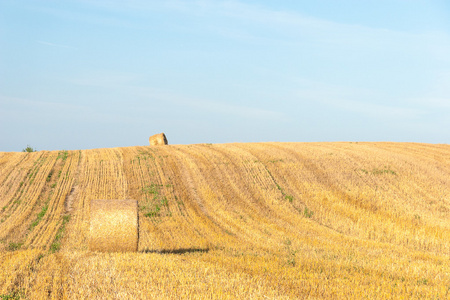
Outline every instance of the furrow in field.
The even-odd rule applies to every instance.
[[[373,143],[373,147],[381,150],[391,154],[398,154],[412,159],[426,162],[428,164],[434,165],[438,167],[443,164],[448,166],[450,163],[450,152],[447,145],[424,144],[414,143]]]
[[[139,211],[139,250],[148,249],[153,249],[156,247],[156,243],[154,233],[154,226],[146,216],[144,215],[154,210],[153,198],[160,192],[160,187],[161,185],[159,176],[156,176],[156,170],[155,157],[153,153],[148,151],[147,147],[138,147],[131,149],[124,149],[124,153],[123,168],[129,183],[128,184],[128,191],[130,198],[134,199],[138,201]]]
[[[386,200],[389,204],[390,210],[401,216],[415,219],[416,215],[421,215],[421,220],[427,219],[427,222],[446,227],[450,225],[447,221],[450,210],[450,198],[446,197],[450,194],[450,165],[443,163],[430,163],[428,159],[412,153],[409,146],[397,145],[398,149],[394,151],[394,146],[390,146],[388,150],[381,148],[378,143],[375,145],[358,144],[354,149],[342,151],[348,157],[352,157],[358,164],[353,173],[357,175],[366,182],[355,181],[351,188],[355,190],[362,186],[377,186]],[[432,152],[436,148],[429,146],[424,148],[413,145],[418,149],[422,149],[438,160],[444,159],[446,153],[442,154]],[[337,147],[331,144],[327,147]],[[386,147],[385,143],[380,144]]]
[[[72,189],[75,179],[75,173],[77,170],[79,162],[79,155],[78,151],[67,152],[67,157],[62,161],[63,165],[61,171],[58,175],[59,177],[56,183],[55,189],[51,194],[46,213],[40,222],[34,229],[32,233],[28,235],[28,236],[24,246],[36,248],[36,247],[49,249],[63,221],[63,217],[65,213],[65,201]],[[54,250],[59,250],[55,248]]]
[[[199,153],[206,162],[211,162],[211,164],[205,164],[203,171],[207,176],[209,187],[219,196],[212,197],[210,207],[221,208],[216,210],[217,214],[215,218],[225,220],[233,225],[233,232],[241,240],[259,245],[264,244],[267,248],[272,243],[279,245],[281,239],[285,240],[287,227],[283,220],[283,210],[281,204],[282,195],[277,189],[275,184],[267,173],[260,176],[252,177],[247,171],[246,165],[254,163],[255,158],[247,152],[229,145],[225,147],[220,145],[210,146],[198,146],[192,147],[192,155]],[[280,211],[280,214],[275,213],[275,209]]]
[[[407,182],[404,176],[397,176],[392,169],[401,170],[405,168],[403,161],[372,148],[369,156],[376,160],[372,163],[365,161],[370,166],[371,173],[358,171],[365,156],[360,157],[347,155],[342,156],[348,148],[357,147],[356,145],[332,144],[339,149],[332,155],[326,152],[327,147],[322,147],[314,152],[305,145],[299,148],[294,144],[270,145],[280,157],[297,157],[298,163],[315,176],[307,180],[309,187],[303,188],[305,181],[282,162],[275,168],[268,166],[282,186],[288,187],[285,192],[293,194],[294,198],[302,197],[309,207],[315,214],[312,219],[323,225],[348,235],[405,245],[417,249],[424,249],[438,251],[444,251],[446,247],[442,248],[440,240],[449,236],[448,230],[418,222],[414,215],[395,210],[400,198],[408,199],[409,192],[403,193],[402,189],[414,187],[415,181]],[[430,233],[435,233],[436,237],[430,240]],[[388,161],[391,167],[381,164]],[[420,195],[419,191],[415,191],[413,195]],[[373,226],[379,221],[383,225]],[[366,181],[367,176],[372,179]],[[418,232],[419,228],[425,232]]]
[[[198,201],[199,197],[198,191],[193,181],[192,175],[183,164],[184,162],[180,160],[180,153],[179,149],[173,148],[163,148],[164,158],[165,169],[169,171],[169,176],[171,189],[174,196],[169,205],[174,213],[175,218],[170,225],[176,233],[177,238],[173,242],[176,248],[193,249],[204,249],[209,248],[212,240],[208,237],[215,236],[219,229],[215,227],[213,223],[204,215]]]
[[[190,189],[193,179],[189,176],[182,176],[189,171],[182,168],[183,164],[175,154],[177,151],[173,146],[167,147],[145,147],[139,149],[139,159],[133,160],[132,175],[126,175],[130,178],[141,178],[135,182],[138,186],[131,189],[137,191],[134,196],[138,199],[141,210],[140,215],[140,251],[188,251],[208,248],[208,243],[205,232],[209,232],[211,227],[210,221],[204,218],[203,214],[199,212],[200,208],[197,203],[193,203],[191,198],[198,199],[196,188]]]
[[[227,204],[227,202],[222,193],[216,186],[210,184],[213,175],[208,170],[210,165],[214,165],[214,162],[209,161],[198,153],[192,153],[192,146],[187,146],[183,147],[178,147],[175,152],[177,172],[177,181],[176,185],[182,201],[187,213],[187,220],[191,221],[195,229],[203,237],[208,240],[208,244],[218,247],[231,243],[234,244],[238,243],[235,235],[232,231],[233,221],[226,217],[220,220],[216,217],[218,211],[222,211]]]
[[[268,206],[279,201],[280,195],[272,181],[272,188],[268,190],[257,188],[253,189],[246,179],[241,166],[243,157],[245,153],[241,152],[226,155],[215,147],[196,145],[185,147],[180,147],[181,160],[188,170],[184,175],[184,180],[191,178],[191,186],[189,190],[196,191],[197,202],[200,209],[200,213],[213,223],[220,231],[211,238],[211,243],[222,247],[226,245],[236,247],[251,247],[260,246],[267,247],[272,243],[279,245],[281,239],[287,239],[286,224],[280,224],[280,219],[271,215]],[[271,180],[267,178],[265,182]]]
[[[302,243],[302,241],[308,241],[326,233],[330,238],[330,242],[334,239],[342,239],[341,233],[329,227],[320,226],[312,217],[313,213],[309,205],[305,189],[309,188],[308,181],[316,176],[303,169],[293,157],[284,156],[276,149],[272,149],[264,144],[252,144],[236,144],[235,147],[244,151],[253,157],[252,161],[257,165],[259,175],[268,178],[264,181],[270,181],[277,193],[276,201],[272,198],[265,198],[266,203],[273,211],[273,215],[267,214],[268,224],[272,223],[283,229],[282,234],[275,232],[271,234],[280,241],[294,241]],[[287,173],[295,174],[296,180],[292,182],[289,181],[282,166],[288,169]],[[228,145],[224,148],[228,150],[235,148]],[[244,173],[243,177],[248,178],[252,176]],[[322,243],[318,239],[316,242]]]
[[[337,187],[335,180],[336,173],[331,173],[322,167],[319,162],[322,161],[327,164],[327,156],[317,159],[317,152],[323,151],[320,147],[314,146],[320,149],[309,148],[309,144],[299,144],[293,145],[295,152],[289,149],[286,143],[281,146],[276,143],[266,143],[251,145],[246,144],[239,146],[245,148],[262,161],[266,169],[271,175],[283,194],[285,203],[290,206],[290,213],[285,213],[288,215],[295,215],[304,219],[308,219],[320,226],[315,230],[321,230],[328,228],[338,233],[350,235],[349,228],[353,229],[350,225],[357,221],[363,211],[360,207],[346,206],[342,207],[342,200],[347,199],[347,195]],[[363,203],[364,207],[371,203]],[[370,209],[372,206],[366,206]],[[291,216],[289,219],[293,220]]]
[[[123,169],[123,163],[121,150],[117,148],[101,149],[86,150],[82,151],[81,165],[77,181],[78,194],[73,201],[73,210],[72,215],[73,221],[70,222],[68,228],[68,237],[63,244],[63,248],[83,250],[81,249],[87,249],[87,240],[89,232],[90,206],[90,201],[96,199],[125,199],[128,197],[127,190],[127,181]]]
[[[42,154],[36,153],[31,153],[28,155],[22,156],[25,154],[21,153],[22,155],[18,154],[13,157],[18,159],[17,163],[13,170],[4,181],[1,187],[2,193],[2,206],[0,212],[0,216],[3,216],[3,222],[5,219],[5,215],[10,215],[10,211],[17,208],[16,207],[18,203],[17,198],[26,192],[29,188],[28,182],[35,179],[31,179],[35,173],[37,167],[37,162],[40,158]]]
[[[128,182],[128,193],[131,199],[135,199],[139,201],[142,197],[142,188],[151,182],[150,178],[153,172],[150,162],[153,158],[153,157],[145,151],[145,147],[132,147],[128,148],[123,148],[123,166]]]
[[[446,155],[441,146],[413,144],[400,144],[382,143],[370,144],[364,143],[363,145],[353,144],[352,149],[344,151],[346,156],[355,158],[364,169],[356,170],[362,178],[369,178],[367,185],[363,182],[345,183],[356,194],[363,194],[364,190],[373,190],[373,198],[377,199],[380,210],[387,209],[387,217],[383,225],[391,223],[398,232],[397,236],[389,238],[394,242],[408,244],[413,247],[434,248],[436,244],[440,244],[439,239],[450,237],[448,218],[450,211],[449,201],[450,171],[450,165],[431,163],[429,157],[433,157],[437,160],[443,160]],[[382,226],[377,229],[394,231]],[[418,150],[425,151],[426,155],[421,156]],[[439,246],[434,250],[442,251]],[[378,236],[387,236],[384,232]],[[426,235],[429,241],[423,240]],[[331,147],[337,145],[327,144]],[[348,174],[352,171],[347,169]]]
[[[0,160],[0,212],[3,207],[7,204],[17,191],[23,182],[29,170],[29,164],[32,164],[35,156],[24,153],[3,153]]]
[[[177,157],[173,154],[175,149],[171,147],[139,147],[138,153],[130,154],[135,157],[125,161],[130,162],[125,168],[128,178],[135,178],[130,181],[130,187],[134,196],[138,200],[140,209],[140,251],[189,251],[189,249],[203,249],[207,247],[207,242],[199,231],[199,226],[193,219],[197,218],[196,207],[191,207],[187,199],[178,167]]]
[[[30,215],[35,207],[46,183],[50,172],[54,165],[57,157],[56,153],[51,152],[41,151],[37,159],[35,160],[34,165],[27,177],[22,186],[23,189],[19,189],[14,198],[10,202],[8,209],[6,211],[9,217],[4,223],[0,224],[0,239],[8,236],[12,234],[12,232],[16,232],[15,237],[17,240],[17,236],[22,236],[27,229],[31,221]]]
[[[26,153],[10,152],[0,152],[0,186],[4,184],[2,183],[7,179],[9,175],[13,170],[17,169],[17,166],[22,163],[23,160],[32,158],[31,157],[31,156]]]

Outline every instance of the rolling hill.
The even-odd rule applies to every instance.
[[[234,299],[271,299],[360,298],[449,299],[450,293],[450,146],[407,143],[255,143],[143,146],[70,151],[0,152],[0,299],[173,299],[177,298]],[[132,253],[97,253],[88,250],[89,220],[89,204],[91,199],[137,199],[139,208],[139,251]]]

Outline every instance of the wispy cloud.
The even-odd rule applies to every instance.
[[[363,115],[364,116],[369,116],[373,118],[382,119],[399,119],[403,120],[408,119],[414,119],[424,115],[424,112],[418,109],[414,108],[410,108],[401,106],[387,105],[380,104],[362,101],[349,100],[343,99],[332,99],[334,100],[323,101],[328,104],[336,107],[339,109]]]
[[[245,118],[254,119],[260,119],[267,120],[278,121],[287,120],[283,113],[271,110],[267,110],[243,105],[231,104],[226,102],[212,101],[201,100],[193,99],[178,99],[177,102],[186,106],[189,106],[196,109],[210,112],[216,114],[234,115]]]
[[[158,89],[137,87],[129,87],[129,93],[145,99],[151,100],[157,103],[171,103],[172,106],[182,110],[180,107],[189,108],[192,113],[192,109],[199,112],[217,115],[224,115],[237,116],[242,118],[277,121],[286,121],[288,117],[284,113],[274,110],[263,109],[246,105],[242,105],[234,103],[221,101],[214,99],[207,99],[209,100],[183,95],[179,95],[175,93]]]
[[[325,106],[345,112],[348,112],[372,118],[381,119],[399,119],[410,120],[422,116],[425,112],[417,108],[409,107],[407,103],[396,101],[393,97],[392,99],[380,92],[367,89],[357,88],[349,86],[336,85],[304,79],[298,79],[300,88],[296,91],[296,97],[302,101],[319,103]]]
[[[169,90],[138,85],[145,81],[142,74],[134,73],[106,71],[92,71],[87,74],[81,74],[65,81],[68,83],[78,86],[96,87],[103,89],[109,93],[119,93],[124,95],[128,95],[133,102],[137,102],[141,99],[155,103],[162,103],[166,104],[171,103],[172,106],[180,107],[184,107],[190,111],[195,111],[220,115],[232,115],[244,118],[257,119],[264,119],[280,121],[286,120],[287,116],[279,111],[237,104],[236,101],[225,101],[214,98],[206,99],[179,93]],[[145,110],[149,104],[145,103],[142,109]]]
[[[382,51],[420,53],[426,52],[436,59],[449,61],[450,37],[446,32],[406,31],[396,30],[380,27],[374,27],[357,24],[343,23],[319,18],[304,14],[298,11],[277,10],[261,4],[250,4],[239,1],[165,1],[165,8],[176,10],[184,14],[204,18],[213,18],[218,22],[212,22],[216,25],[207,24],[208,29],[228,38],[251,41],[256,40],[275,41],[281,43],[302,43],[309,41],[337,47],[336,51],[342,48],[355,50],[364,49],[378,53]],[[229,22],[231,18],[234,22]]]
[[[41,7],[34,8],[52,15],[67,19],[73,19],[78,21],[118,27],[141,28],[145,23],[139,21],[141,16],[145,19],[146,14],[156,12],[175,12],[186,16],[190,16],[200,21],[204,19],[203,29],[212,31],[227,38],[251,41],[256,40],[277,40],[277,42],[296,43],[302,42],[306,39],[325,44],[348,48],[360,47],[377,51],[381,49],[411,49],[408,51],[427,51],[440,59],[448,60],[448,50],[450,46],[450,36],[443,32],[410,32],[365,26],[357,24],[348,24],[319,18],[304,14],[298,11],[277,10],[261,4],[251,4],[240,1],[181,1],[177,0],[157,1],[150,1],[138,0],[125,2],[116,0],[112,1],[94,0],[95,1],[78,0],[87,7],[98,7],[102,9],[103,13],[94,15],[87,10],[83,12]],[[191,24],[185,27],[198,26],[198,21]],[[130,13],[135,18],[129,18]],[[104,13],[110,11],[115,14]],[[47,43],[56,46],[57,44]]]
[[[88,109],[86,106],[82,106],[76,104],[46,101],[17,97],[12,97],[0,95],[0,103],[4,109],[11,109],[11,111],[24,112],[36,112],[40,114],[42,113],[49,112],[49,115],[53,115],[55,111],[78,113],[86,113]]]
[[[43,5],[43,3],[36,4],[32,3],[27,4],[28,9],[42,13],[55,18],[73,21],[83,24],[93,24],[102,26],[122,28],[135,28],[135,23],[128,19],[124,18],[120,15],[112,15],[107,12],[108,6],[104,6],[105,11],[95,12],[90,8],[96,5],[94,1],[84,2],[85,6],[78,9],[71,9],[57,8],[51,5]],[[83,4],[83,0],[78,2]],[[118,2],[117,7],[120,6]],[[122,11],[124,7],[122,4]]]
[[[98,124],[119,122],[123,124],[136,122],[136,118],[131,115],[124,115],[122,111],[114,109],[109,110],[93,105],[87,104],[83,105],[64,102],[49,101],[45,101],[37,99],[27,98],[11,97],[0,95],[0,105],[3,112],[7,115],[8,119],[16,121],[19,120],[26,120],[26,122],[40,124],[42,120],[51,120],[54,122],[64,121],[62,122],[75,122],[76,124],[89,123],[94,123]],[[5,120],[0,120],[0,123]]]
[[[450,97],[444,97],[440,98],[436,97],[424,97],[420,98],[416,98],[410,99],[411,102],[417,105],[419,105],[423,107],[437,109],[444,110],[450,110]]]
[[[41,40],[37,41],[37,43],[48,46],[53,47],[61,48],[72,49],[76,49],[76,48],[71,46],[60,44],[53,43],[44,41],[39,41]]]
[[[429,85],[428,90],[420,95],[415,96],[408,99],[411,103],[419,107],[426,109],[430,109],[439,110],[440,113],[446,112],[450,115],[450,84],[449,86],[450,78],[450,70],[446,71],[436,72]]]
[[[107,89],[116,89],[120,87],[124,87],[129,85],[133,83],[133,81],[139,80],[140,76],[139,74],[127,72],[109,71],[91,71],[85,74],[80,74],[72,78],[67,80],[68,83],[82,86],[86,86],[99,87]]]

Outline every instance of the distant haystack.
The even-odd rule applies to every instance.
[[[90,208],[90,224],[89,247],[90,251],[111,252],[126,252],[130,251],[134,252],[138,250],[138,212],[137,200],[92,200]]]
[[[154,135],[149,138],[149,142],[151,146],[162,145],[167,145],[168,143],[167,139],[164,133],[162,133]]]

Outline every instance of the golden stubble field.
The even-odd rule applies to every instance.
[[[450,146],[406,143],[241,143],[127,147],[73,151],[42,151],[31,153],[0,153],[0,299],[165,299],[188,298],[217,299],[449,299],[450,290]],[[139,208],[139,251],[134,253],[97,253],[88,250],[89,224],[89,204],[91,199],[137,199]]]

